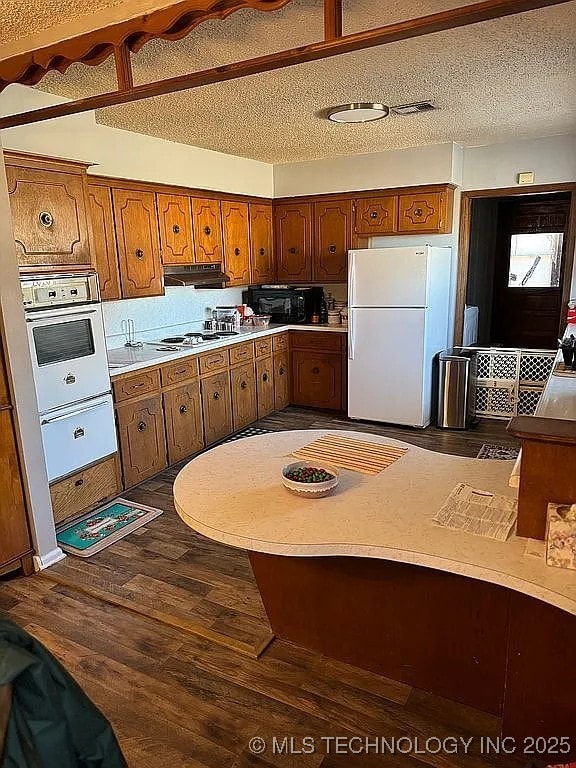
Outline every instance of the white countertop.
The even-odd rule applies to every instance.
[[[291,452],[330,431],[311,430],[283,432],[249,438],[219,446],[193,459],[178,475],[174,487],[176,510],[186,524],[211,539],[248,550],[287,556],[349,556],[379,558],[429,567],[497,584],[542,600],[576,615],[576,572],[547,567],[543,559],[525,555],[528,540],[515,537],[501,542],[439,527],[431,520],[458,482],[466,482],[475,487],[509,496],[516,494],[507,484],[513,462],[470,459],[432,452],[386,437],[347,431],[330,432],[370,441],[409,447],[408,453],[375,477],[344,470],[340,470],[340,485],[334,494],[324,499],[300,499],[283,488],[280,478],[282,467],[291,461]]]
[[[170,344],[154,343],[146,342],[143,347],[128,348],[124,346],[107,350],[111,378],[123,374],[181,359],[192,355],[196,355],[213,350],[291,330],[332,332],[341,333],[347,333],[347,326],[340,325],[312,324],[304,324],[290,325],[273,325],[266,329],[258,329],[247,327],[241,327],[239,335],[226,337],[200,345],[174,351],[161,350]],[[159,335],[166,337],[171,334],[159,332]]]

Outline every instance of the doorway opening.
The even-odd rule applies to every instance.
[[[520,195],[516,190],[494,190],[491,196],[488,191],[463,193],[459,285],[458,294],[461,325],[456,330],[456,343],[527,349],[556,349],[558,337],[563,331],[571,285],[574,256],[574,191],[564,190]]]

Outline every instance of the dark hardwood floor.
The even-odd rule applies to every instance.
[[[125,494],[131,499],[162,508],[166,513],[147,526],[87,560],[70,557],[40,575],[2,580],[0,584],[0,612],[13,618],[46,645],[60,659],[113,724],[131,768],[256,768],[275,767],[336,768],[383,765],[398,768],[517,768],[527,763],[502,754],[481,755],[480,736],[496,736],[499,724],[495,718],[403,685],[319,656],[283,642],[274,641],[257,660],[254,652],[270,631],[245,553],[207,540],[186,527],[174,512],[171,487],[178,468],[172,468]],[[463,433],[444,432],[431,428],[421,432],[354,422],[327,413],[291,407],[255,424],[269,429],[348,428],[383,434],[447,453],[475,456],[483,442],[514,445],[501,422],[483,422],[475,431]],[[414,746],[411,754],[336,754],[333,741],[328,755],[325,737],[407,737]],[[434,754],[422,750],[423,742],[431,738],[474,737],[469,754]],[[272,737],[294,737],[297,748],[305,735],[315,738],[318,749],[314,754],[272,754]],[[250,754],[249,741],[256,735],[267,739],[268,747],[262,755]]]

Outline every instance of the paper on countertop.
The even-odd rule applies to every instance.
[[[506,541],[515,525],[517,516],[517,500],[512,498],[473,488],[466,484],[460,483],[453,490],[433,519],[436,524],[455,530],[462,530],[477,535],[501,541]]]

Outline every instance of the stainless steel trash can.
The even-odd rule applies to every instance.
[[[474,382],[472,372],[472,361],[471,356],[460,349],[450,349],[438,354],[438,382],[437,427],[449,429],[468,429],[474,420],[474,403],[473,392]]]

